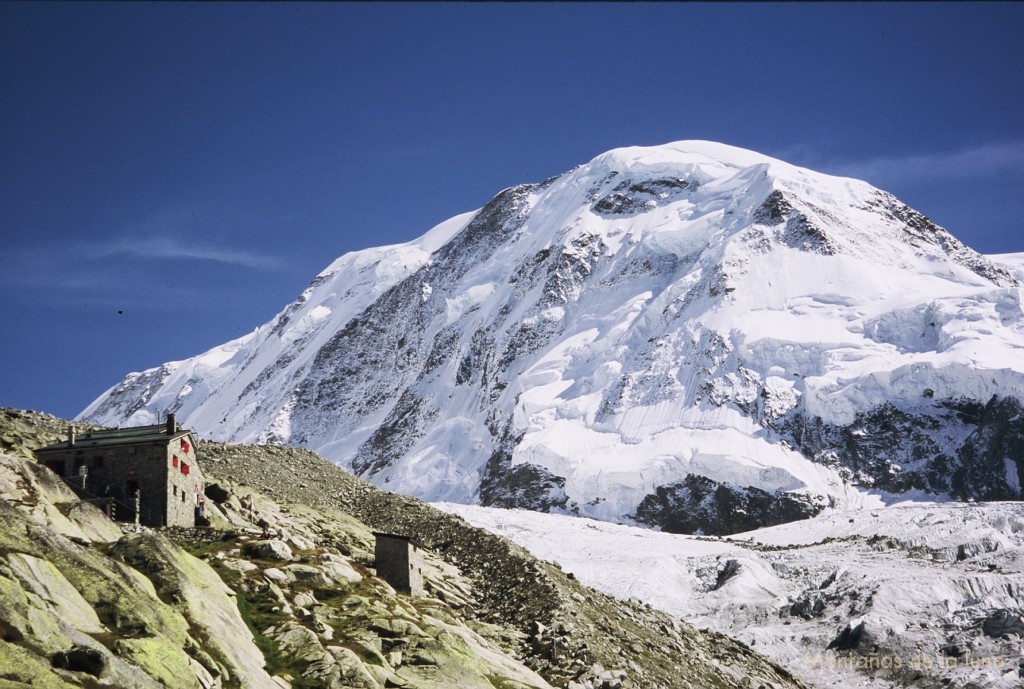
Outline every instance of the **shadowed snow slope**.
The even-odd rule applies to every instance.
[[[1019,500],[1024,472],[1024,433],[1018,420],[1024,395],[1024,327],[1020,257],[984,258],[890,195],[857,180],[827,176],[741,149],[709,142],[683,141],[656,147],[616,149],[544,183],[507,188],[480,210],[455,217],[410,243],[346,254],[321,272],[295,302],[254,333],[187,360],[128,375],[87,408],[80,418],[108,425],[149,423],[171,410],[208,438],[244,442],[284,442],[314,449],[374,483],[429,499],[570,512],[602,519],[635,521],[679,532],[730,533],[811,516],[827,506],[872,505],[909,493]]]

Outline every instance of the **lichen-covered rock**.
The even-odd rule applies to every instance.
[[[276,539],[271,539],[247,543],[244,548],[244,552],[251,557],[262,559],[288,561],[292,560],[293,556],[292,550],[284,541]]]
[[[271,677],[263,670],[264,660],[239,612],[233,592],[209,565],[194,557],[166,539],[154,534],[127,535],[113,547],[112,553],[146,574],[152,580],[161,599],[185,611],[194,633],[206,640],[205,648],[219,663],[223,664],[232,677],[246,687],[276,689]]]
[[[117,655],[145,669],[148,675],[164,687],[199,687],[206,689],[218,685],[217,679],[198,661],[174,646],[169,645],[165,640],[154,638],[140,638],[136,639],[120,639],[114,644]]]
[[[15,672],[5,675],[35,686],[91,685],[98,677],[111,686],[129,686],[144,689],[160,687],[151,670],[137,660],[112,651],[103,643],[118,637],[145,637],[164,649],[164,655],[177,655],[185,667],[188,659],[181,647],[188,641],[186,620],[159,599],[151,584],[142,575],[81,544],[72,541],[31,520],[29,516],[0,501],[0,629],[3,633],[3,653]],[[199,688],[195,673],[190,673],[165,686]]]
[[[23,587],[51,607],[54,616],[78,630],[87,634],[100,634],[106,630],[92,607],[51,562],[22,553],[10,553],[7,557],[7,563],[13,573],[20,581]]]
[[[0,687],[15,689],[28,686],[38,689],[70,689],[78,685],[66,681],[54,671],[49,661],[14,643],[0,643],[0,667],[2,671],[0,678]]]

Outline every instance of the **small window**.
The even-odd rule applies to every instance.
[[[176,469],[179,465],[179,461],[177,455],[172,456],[172,467]]]
[[[182,490],[181,495],[181,501],[184,503],[186,501],[186,497],[185,492],[186,491]]]
[[[177,490],[178,490],[176,485],[173,485],[172,487],[172,491],[174,496],[177,497]]]
[[[181,451],[184,453],[188,453],[190,449],[190,445],[189,444],[185,439],[181,439],[180,443]]]
[[[189,473],[189,466],[186,462],[181,462],[180,466],[181,470],[182,475],[188,475]]]

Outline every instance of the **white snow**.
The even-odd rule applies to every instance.
[[[447,310],[447,323],[453,323],[468,312],[477,308],[496,291],[497,286],[493,281],[481,284],[473,285],[453,298],[445,298]]]

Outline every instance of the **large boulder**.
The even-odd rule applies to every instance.
[[[288,544],[281,540],[275,539],[247,542],[243,548],[244,553],[248,556],[259,559],[288,561],[293,559],[293,553]]]
[[[228,501],[230,494],[228,491],[217,483],[210,483],[205,488],[205,496],[217,504],[220,505]]]

